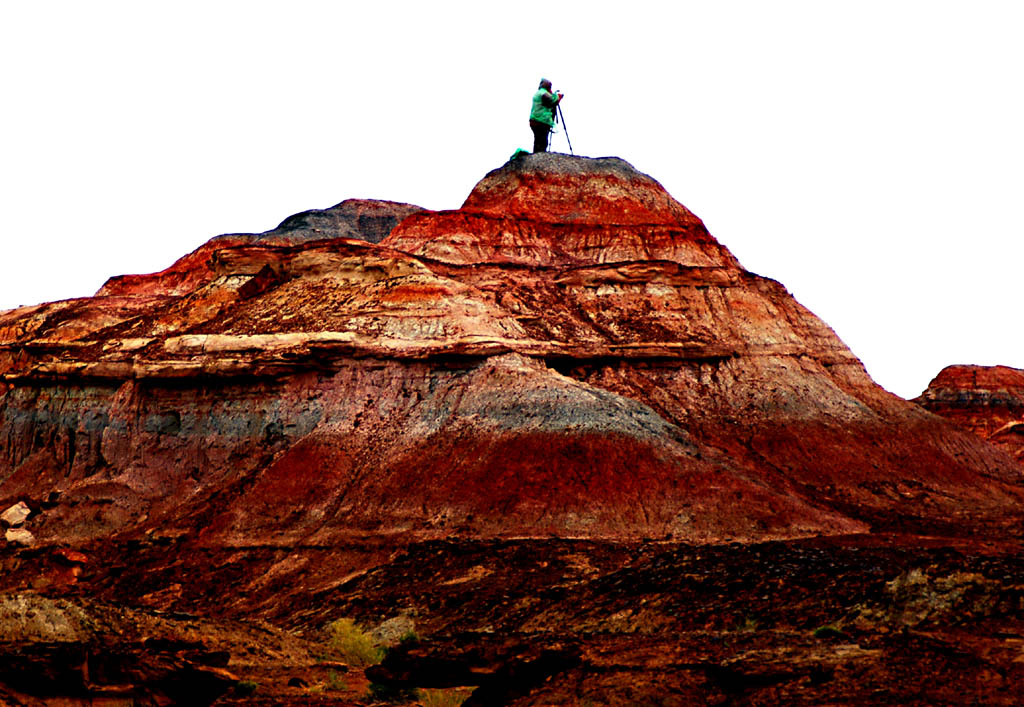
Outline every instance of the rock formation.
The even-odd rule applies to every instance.
[[[945,368],[932,380],[926,390],[914,401],[929,411],[956,422],[1024,463],[1024,370],[1001,366],[986,367],[982,366],[956,365]]]
[[[327,209],[307,211],[288,217],[276,229],[252,236],[251,242],[289,244],[336,238],[356,238],[379,244],[405,217],[424,209],[415,205],[379,200],[349,199]]]
[[[487,174],[458,211],[413,213],[379,244],[353,239],[218,238],[157,275],[112,280],[96,297],[16,310],[0,318],[0,366],[6,383],[0,500],[61,494],[62,504],[38,518],[31,529],[41,538],[95,538],[117,532],[179,528],[216,543],[325,541],[371,530],[427,536],[476,536],[669,537],[694,541],[788,537],[869,530],[999,521],[1001,509],[1020,497],[1019,469],[974,438],[879,389],[829,328],[797,303],[778,283],[745,271],[688,210],[625,162],[538,154]]]
[[[536,572],[599,584],[620,558],[639,578],[691,560],[634,555],[635,543],[653,539],[691,547],[875,534],[922,534],[971,539],[1020,535],[1021,470],[1011,457],[957,426],[881,390],[836,335],[776,282],[745,270],[692,213],[625,161],[540,154],[513,161],[485,176],[459,210],[435,212],[381,202],[344,202],[334,209],[297,215],[267,234],[217,237],[159,274],[113,278],[95,296],[0,312],[0,508],[23,502],[33,511],[25,526],[37,543],[35,563],[12,562],[0,590],[39,586],[157,609],[269,619],[286,626],[320,626],[342,607],[380,622],[405,601],[436,633],[482,631],[496,620],[489,609],[458,618],[399,578],[424,570],[405,561],[461,566],[458,557],[482,558],[449,582],[480,593],[525,591],[507,616],[521,617],[547,588],[501,575],[490,558],[538,551]],[[581,654],[519,652],[505,644],[506,670],[577,671]],[[590,610],[548,597],[566,613],[530,616],[530,631],[573,631],[629,624],[570,620]],[[64,544],[95,559],[75,583],[43,572],[45,552]],[[385,609],[361,592],[360,576],[374,568],[407,595]],[[417,670],[396,663],[380,679],[408,680]],[[863,587],[881,578],[851,559]],[[677,626],[664,616],[642,630]],[[578,553],[547,541],[580,543]],[[504,688],[491,679],[481,696]]]
[[[255,243],[271,245],[291,245],[338,238],[352,238],[378,243],[406,216],[422,211],[420,207],[407,204],[387,201],[349,199],[328,209],[306,211],[287,218],[276,228],[260,234],[229,234],[216,237],[192,253],[182,258],[166,270],[152,275],[131,275],[112,277],[97,293],[97,297],[151,294],[179,296],[187,294],[215,279],[216,273],[211,267],[213,254],[232,246]],[[144,308],[150,304],[143,299],[134,303]]]

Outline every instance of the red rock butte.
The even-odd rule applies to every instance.
[[[378,244],[337,232],[340,219],[317,213],[322,230],[297,238],[234,236],[215,239],[161,273],[112,279],[95,297],[19,309],[0,314],[0,370],[3,376],[0,499],[62,499],[35,519],[32,530],[42,541],[178,530],[208,544],[331,542],[372,533],[411,537],[660,537],[699,542],[853,533],[876,529],[962,532],[1001,522],[1021,500],[1020,469],[1012,460],[963,430],[879,389],[838,337],[776,282],[746,271],[685,207],[624,161],[548,154],[526,157],[487,174],[457,211],[430,212],[374,201],[372,208],[404,219]]]
[[[701,704],[1020,703],[1022,470],[1013,457],[963,427],[881,390],[835,333],[774,281],[750,272],[657,182],[622,161],[547,154],[527,156],[487,174],[457,211],[429,212],[407,204],[356,200],[296,215],[268,233],[220,235],[159,273],[113,277],[95,296],[0,311],[0,704],[92,704],[95,698],[143,704],[366,704],[373,689],[456,688],[443,703],[472,705]],[[976,408],[1011,410],[1019,390],[1009,374],[959,370],[939,376],[921,404],[970,422]],[[416,634],[369,669],[325,640],[324,627],[339,618],[355,620],[378,636]]]
[[[1010,454],[1024,464],[1024,370],[1003,366],[954,365],[943,369],[930,383],[926,390],[914,401],[926,409],[957,423]]]

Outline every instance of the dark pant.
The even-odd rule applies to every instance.
[[[534,142],[533,153],[546,152],[547,149],[550,126],[544,124],[534,120],[530,120],[530,126],[534,134]]]

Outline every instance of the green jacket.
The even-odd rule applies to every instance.
[[[549,126],[553,126],[555,121],[555,112],[560,98],[548,90],[542,88],[537,90],[533,97],[532,106],[530,117],[530,121],[536,121]]]

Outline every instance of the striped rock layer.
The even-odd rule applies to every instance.
[[[379,244],[362,238],[341,218],[315,211],[291,225],[303,233],[216,238],[160,274],[114,278],[96,296],[0,312],[0,502],[26,499],[36,512],[27,525],[41,543],[152,535],[186,536],[206,546],[325,545],[369,538],[493,537],[656,538],[711,542],[886,531],[967,533],[1011,523],[1023,498],[1020,466],[979,438],[879,388],[833,331],[773,280],[748,272],[699,220],[652,179],[621,160],[545,154],[526,157],[487,174],[457,211],[432,212],[372,201],[364,212],[404,219]]]

